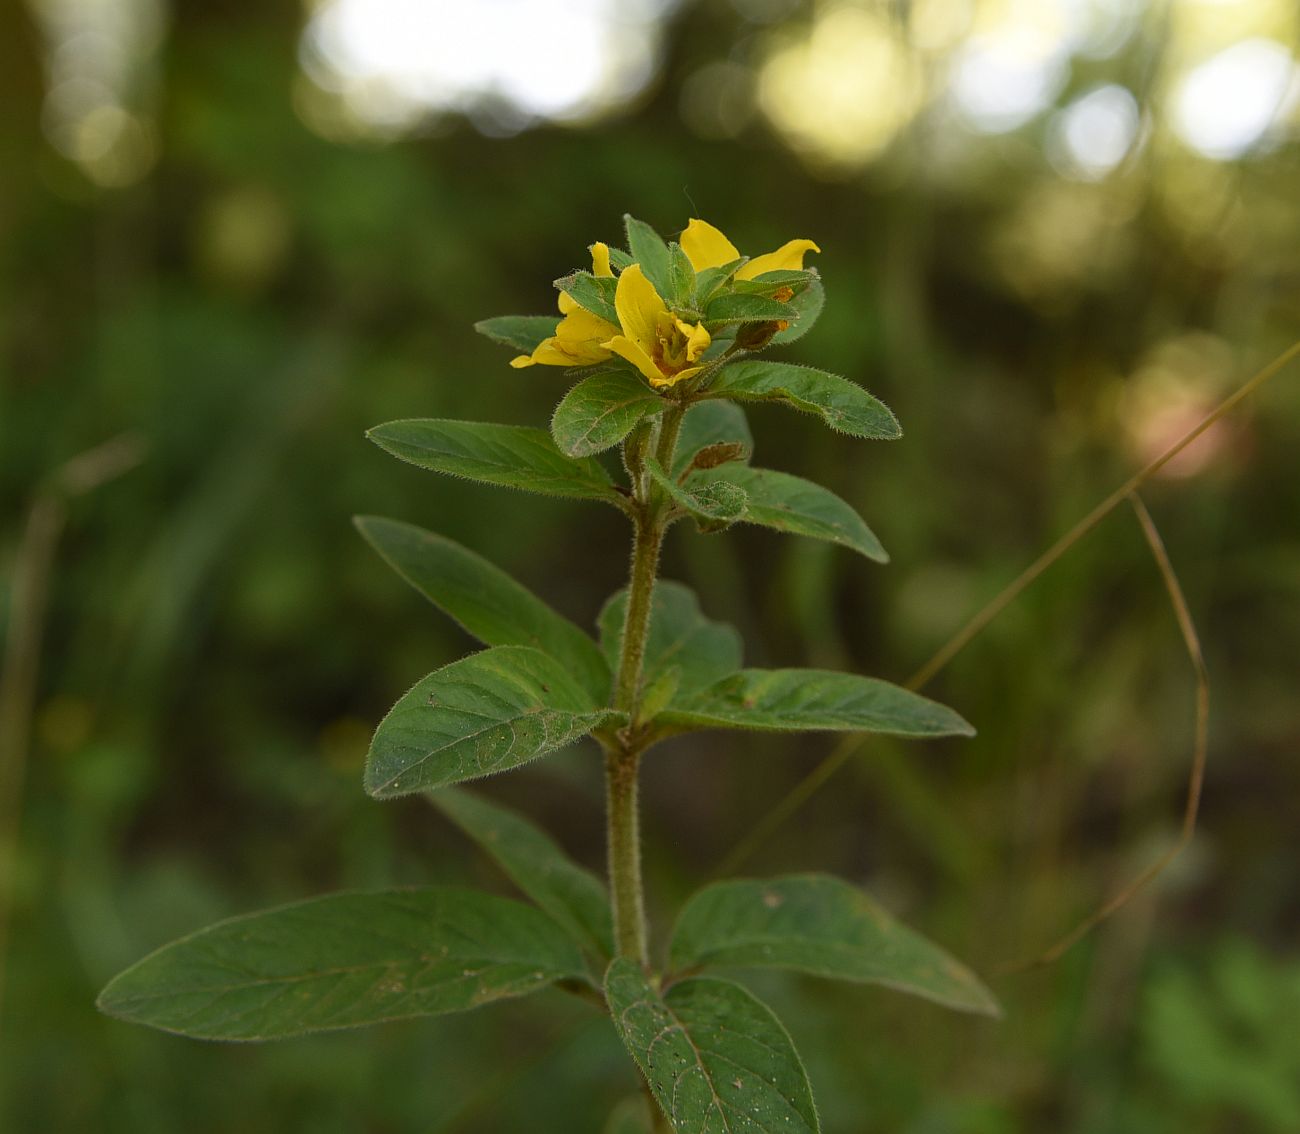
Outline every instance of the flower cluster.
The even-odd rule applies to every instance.
[[[811,239],[795,239],[766,254],[748,259],[719,229],[700,219],[692,219],[676,243],[665,244],[647,226],[628,218],[629,252],[610,249],[604,242],[591,245],[592,272],[577,272],[558,281],[560,319],[552,332],[511,362],[517,369],[538,364],[573,368],[600,364],[616,356],[631,364],[655,389],[664,390],[695,377],[715,357],[738,344],[751,350],[784,331],[799,313],[791,302],[817,284],[816,272],[803,267],[805,254],[821,250]]]

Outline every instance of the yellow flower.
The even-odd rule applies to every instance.
[[[695,364],[710,344],[710,335],[701,324],[689,324],[673,314],[637,264],[632,264],[620,274],[616,290],[615,304],[622,332],[600,345],[632,363],[655,388],[667,388],[699,372],[703,367]]]
[[[680,239],[681,246],[696,272],[730,263],[742,255],[725,235],[715,227],[697,218],[692,218]],[[804,255],[809,252],[820,252],[820,248],[811,240],[797,239],[788,242],[775,251],[751,259],[737,271],[736,279],[749,280],[768,272],[780,270],[802,270]]]
[[[583,308],[567,293],[561,292],[558,298],[558,306],[563,317],[557,325],[554,336],[543,340],[530,355],[519,355],[510,362],[512,367],[521,368],[537,364],[571,367],[590,365],[610,358],[610,351],[602,346],[603,341],[618,333],[619,329],[607,320]],[[598,242],[591,246],[593,273],[597,276],[612,277],[608,245]]]

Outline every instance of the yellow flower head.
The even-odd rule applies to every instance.
[[[697,272],[729,263],[739,258],[741,254],[725,235],[715,227],[697,218],[692,218],[680,239],[681,247]],[[736,279],[749,280],[768,272],[782,270],[803,270],[803,257],[809,252],[820,252],[820,248],[811,240],[797,239],[788,242],[775,251],[751,259],[737,271]]]
[[[557,304],[563,317],[557,325],[554,336],[543,340],[530,355],[519,355],[510,362],[512,367],[521,368],[537,364],[571,367],[588,365],[604,361],[610,357],[610,351],[600,344],[618,333],[618,328],[607,320],[583,308],[565,292],[560,292]],[[590,247],[595,276],[612,277],[608,245],[598,242]]]
[[[703,367],[696,364],[710,344],[710,335],[701,324],[689,324],[673,314],[637,264],[632,264],[621,272],[616,289],[615,304],[622,331],[600,345],[632,363],[656,389],[669,387],[698,373]]]

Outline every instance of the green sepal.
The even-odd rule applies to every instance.
[[[836,980],[883,985],[961,1011],[997,1016],[1000,1012],[996,1000],[976,975],[942,949],[899,922],[858,888],[830,875],[808,874],[765,880],[729,880],[706,886],[691,897],[678,916],[670,949],[670,966],[680,972],[718,966],[780,968]]]
[[[725,293],[717,296],[708,303],[704,311],[704,325],[710,329],[727,325],[760,322],[790,321],[798,318],[798,313],[789,302],[783,302],[761,295],[734,293]]]
[[[484,319],[474,324],[475,330],[496,343],[514,348],[524,354],[530,355],[543,340],[554,336],[561,317],[548,315],[508,315]]]
[[[650,225],[626,214],[624,218],[629,251],[634,262],[640,265],[642,272],[665,302],[672,303],[674,279],[669,247]]]
[[[533,648],[499,645],[454,662],[425,677],[401,698],[380,724],[372,741],[365,768],[365,789],[376,798],[390,798],[439,788],[517,767],[574,741],[605,724],[621,719],[621,715],[599,704],[563,664]]]
[[[696,274],[687,255],[678,243],[672,241],[668,244],[669,258],[669,293],[665,298],[671,307],[691,307],[695,301]]]
[[[606,998],[616,1030],[646,1079],[655,1098],[677,1131],[687,1134],[725,1134],[730,1131],[813,1134],[821,1130],[807,1074],[788,1033],[768,1007],[739,985],[714,978],[693,978],[674,984],[661,993],[634,960],[621,957],[611,963],[605,977]]]
[[[365,436],[397,458],[422,468],[497,486],[562,497],[599,500],[622,507],[624,502],[603,466],[595,459],[575,459],[560,452],[549,433],[530,427],[430,419],[394,421],[370,429]]]
[[[405,580],[470,633],[489,646],[514,645],[534,647],[562,664],[599,703],[607,699],[612,678],[601,650],[590,636],[558,613],[504,571],[476,553],[447,538],[406,523],[377,517],[354,517],[354,525],[375,550]]]
[[[586,270],[579,270],[554,281],[554,286],[568,295],[583,308],[603,318],[617,328],[619,322],[615,306],[616,279],[612,277],[599,277]]]
[[[867,439],[896,439],[902,435],[897,420],[887,407],[861,387],[845,378],[816,369],[780,362],[749,360],[724,366],[715,376],[705,394],[709,398],[721,397],[744,402],[776,402],[803,412],[815,414],[834,430]]]
[[[575,863],[547,832],[515,812],[490,801],[478,793],[452,787],[430,793],[426,798],[484,850],[522,891],[583,947],[605,961],[613,955],[612,913],[605,885],[594,874]]]
[[[681,730],[700,728],[724,728],[763,731],[842,731],[867,732],[906,737],[974,736],[974,728],[950,708],[888,682],[852,674],[812,669],[744,669],[689,697],[681,698],[660,716],[661,724]]]
[[[790,288],[796,295],[808,287],[819,277],[815,269],[792,270],[782,269],[764,273],[751,279],[736,280],[733,285],[736,293],[760,295],[770,297],[783,288]]]
[[[525,995],[559,980],[585,978],[583,956],[565,932],[541,911],[516,901],[448,886],[422,889],[335,894],[226,920],[163,947],[112,979],[97,999],[99,1009],[111,1016],[191,1037],[210,1040],[258,1041],[466,1010],[500,999]]]
[[[748,257],[740,257],[725,264],[704,269],[697,273],[696,282],[697,303],[706,304],[723,287],[730,283],[739,269],[748,261]]]

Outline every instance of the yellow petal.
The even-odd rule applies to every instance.
[[[589,249],[592,256],[593,274],[599,277],[612,277],[614,273],[612,271],[608,246],[602,242],[595,242]]]
[[[580,305],[566,292],[560,291],[557,302],[559,310],[566,316],[575,310],[580,309]]]
[[[687,340],[686,357],[688,362],[695,362],[711,344],[711,337],[702,324],[691,325],[679,319],[675,321],[678,329]]]
[[[737,272],[737,279],[748,280],[767,272],[782,270],[802,270],[804,255],[808,252],[820,252],[820,248],[812,240],[796,239],[788,242],[775,251],[752,259]]]
[[[674,374],[667,376],[661,374],[656,377],[650,377],[651,384],[657,388],[667,388],[692,377],[705,368],[701,366],[695,366],[686,368]]]
[[[556,337],[567,342],[589,341],[597,343],[619,333],[619,329],[600,316],[577,306],[561,321],[556,330]]]
[[[521,355],[511,360],[510,365],[515,368],[521,368],[537,364],[561,366],[572,366],[578,364],[555,336],[541,341],[531,355]]]
[[[616,289],[615,306],[624,335],[639,344],[643,353],[648,356],[652,354],[656,340],[657,318],[668,309],[638,264],[632,264],[619,275]]]
[[[628,337],[619,335],[601,344],[602,347],[622,357],[632,364],[655,386],[670,384],[659,370],[649,354],[639,343]],[[624,275],[632,269],[625,270]]]
[[[692,218],[680,238],[680,245],[696,271],[729,263],[739,258],[741,254],[722,232],[713,226],[697,218]]]

